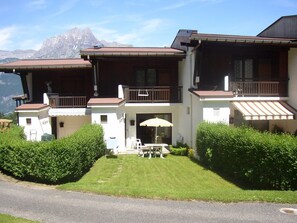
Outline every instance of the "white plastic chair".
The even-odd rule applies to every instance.
[[[140,139],[136,139],[136,148],[138,152],[138,156],[140,156],[144,157],[144,153],[147,152],[147,153],[149,152],[149,148],[146,146],[142,145],[142,143]]]

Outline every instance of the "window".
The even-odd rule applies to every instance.
[[[107,124],[108,120],[107,119],[107,115],[101,115],[100,118],[101,124]]]
[[[26,118],[26,123],[27,125],[31,125],[31,121],[32,123],[31,118]]]
[[[136,72],[136,76],[135,83],[136,81],[136,86],[155,86],[157,83],[157,73],[156,69],[148,68],[150,69],[137,69]]]
[[[253,59],[247,58],[245,58],[240,59],[235,59],[234,62],[234,73],[235,79],[241,81],[248,80],[252,80],[254,76],[254,64]]]

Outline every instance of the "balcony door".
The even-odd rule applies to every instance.
[[[156,114],[137,114],[136,117],[136,137],[140,139],[141,139],[142,143],[151,143],[155,141],[155,134],[156,128],[154,127],[140,126],[140,123],[148,119],[154,118],[156,117],[164,119],[170,122],[172,122],[172,114],[170,113],[160,113]],[[158,141],[164,143],[168,144],[172,144],[172,127],[158,127],[157,129]]]

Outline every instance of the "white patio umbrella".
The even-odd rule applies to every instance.
[[[155,117],[157,118],[152,118],[144,121],[140,123],[140,126],[154,127],[156,128],[155,133],[155,143],[157,139],[157,128],[160,127],[171,127],[174,125],[168,121],[164,119],[159,118]]]

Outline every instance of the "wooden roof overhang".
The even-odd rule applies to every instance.
[[[88,107],[94,107],[92,108],[99,107],[118,107],[124,104],[125,103],[125,99],[117,98],[92,98],[88,101],[87,106]]]
[[[16,112],[38,112],[42,110],[45,110],[50,109],[50,106],[45,104],[35,104],[37,103],[33,104],[27,103],[28,104],[23,104],[19,106],[16,108]]]
[[[39,59],[19,60],[3,64],[0,64],[0,71],[5,72],[14,73],[20,71],[40,70],[53,69],[65,69],[90,68],[92,67],[91,63],[80,58],[76,58],[78,59]]]
[[[168,58],[181,59],[185,58],[186,55],[184,51],[166,47],[93,47],[95,48],[91,48],[85,49],[80,51],[81,57],[85,59],[113,59],[134,58]]]
[[[190,42],[188,45],[192,46],[196,46],[202,43],[216,44],[233,45],[251,45],[256,46],[254,45],[263,46],[272,46],[293,47],[297,47],[297,39],[279,38],[262,37],[254,36],[249,36],[231,35],[213,34],[193,33],[190,37]]]

